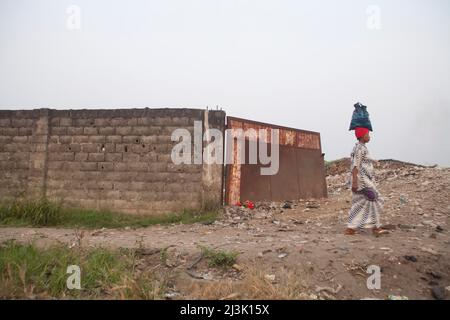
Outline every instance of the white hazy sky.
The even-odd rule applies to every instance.
[[[447,140],[450,117],[450,1],[446,0],[342,0],[299,1],[295,0],[168,0],[132,1],[0,0],[0,109],[73,108],[191,107],[199,108],[220,106],[230,115],[320,132],[326,160],[348,156],[355,140],[348,128],[355,101],[360,101],[368,107],[374,130],[369,148],[374,158],[392,158],[424,164],[450,165],[450,144]],[[81,10],[80,29],[67,28],[71,15],[66,12],[70,5],[75,5]],[[367,27],[368,19],[379,23],[380,29]],[[379,9],[379,21],[369,8],[374,5]]]

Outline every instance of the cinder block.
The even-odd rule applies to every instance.
[[[74,157],[74,161],[82,162],[87,161],[88,157],[88,153],[81,152],[77,152]]]
[[[26,136],[16,136],[12,137],[12,142],[17,143],[27,143],[28,141],[28,137]]]
[[[148,164],[143,162],[131,162],[127,165],[129,166],[129,170],[132,171],[140,172],[144,172],[148,171]]]
[[[129,189],[130,182],[116,181],[113,184],[113,189],[116,190],[122,191],[126,190],[130,190]]]
[[[80,170],[83,171],[95,171],[99,168],[98,167],[96,162],[81,162],[81,165]]]
[[[132,128],[132,134],[135,135],[148,135],[149,133],[149,127],[145,126],[136,126]]]
[[[51,161],[74,161],[74,152],[49,152],[48,159]]]
[[[28,136],[32,135],[32,129],[30,128],[19,128],[18,133],[21,136]]]
[[[60,121],[59,125],[61,126],[68,127],[72,125],[72,119],[67,117],[62,117],[61,119],[60,117]]]
[[[168,164],[166,163],[150,163],[149,166],[149,171],[152,172],[160,172],[158,173],[166,172],[168,167]]]
[[[106,136],[106,143],[112,143],[116,144],[118,143],[122,143],[122,136],[116,135],[109,135],[111,136]]]
[[[114,171],[120,171],[118,172],[124,171],[128,171],[129,169],[129,167],[127,163],[121,162],[117,162],[119,163],[114,163]]]
[[[132,127],[128,126],[126,127],[116,127],[116,135],[128,136],[129,135],[132,133]]]
[[[96,120],[95,118],[94,124],[98,127],[106,127],[111,126],[111,119],[109,118],[97,118]]]
[[[72,136],[72,139],[73,143],[87,143],[89,138],[89,136],[79,135],[74,135],[76,136]]]
[[[102,135],[114,135],[115,133],[115,128],[113,127],[100,127],[99,130],[99,134]]]
[[[113,171],[114,169],[114,164],[110,162],[98,162],[98,170],[101,171]]]
[[[11,125],[11,119],[7,118],[3,118],[1,119],[0,120],[0,127],[10,127]]]
[[[88,143],[86,144],[82,144],[81,147],[81,151],[87,153],[96,153],[100,151],[100,146],[97,144]]]
[[[70,126],[72,127],[67,127],[67,134],[70,135],[83,135],[84,131],[84,128],[82,127],[76,127]]]
[[[111,152],[115,152],[115,145],[110,143],[103,143],[99,144],[99,151],[105,153]]]
[[[66,151],[79,153],[80,151],[81,153],[81,145],[79,144],[68,144],[70,145],[65,145],[65,147]]]
[[[59,142],[63,144],[68,144],[72,143],[72,136],[64,135],[63,135],[59,137]]]
[[[89,136],[88,142],[94,143],[103,144],[107,141],[106,140],[105,136],[97,135],[92,135],[94,136]]]
[[[105,154],[103,153],[89,153],[88,157],[88,161],[99,162],[103,162],[105,159]]]
[[[105,192],[109,190],[110,191],[112,191],[113,187],[113,183],[110,181],[98,181],[98,185],[101,190],[105,190]]]
[[[142,137],[133,135],[123,136],[122,139],[123,143],[130,144],[140,144],[141,142],[141,138]]]
[[[83,133],[86,135],[98,135],[98,129],[95,127],[84,127],[84,129]]]
[[[123,161],[126,162],[138,162],[139,160],[139,154],[131,153],[123,153]]]
[[[122,160],[122,153],[106,153],[105,156],[105,161],[112,162],[121,162]]]
[[[111,126],[115,127],[117,131],[117,127],[123,127],[128,125],[128,123],[127,119],[121,118],[115,118],[111,119]]]
[[[57,126],[59,127],[51,127],[50,132],[51,134],[56,135],[67,135],[67,127],[63,127]]]

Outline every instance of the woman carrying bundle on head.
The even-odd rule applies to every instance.
[[[347,228],[345,232],[346,235],[352,235],[356,233],[358,229],[372,229],[373,233],[377,235],[388,233],[387,231],[381,228],[380,217],[382,210],[382,203],[375,183],[374,176],[373,160],[370,156],[366,145],[370,140],[369,129],[365,127],[350,128],[355,130],[355,135],[358,140],[353,149],[351,155],[351,174],[350,178],[352,193],[352,205],[349,214]],[[364,105],[364,110],[367,116],[366,120],[368,123],[367,127],[371,128],[370,121]],[[354,107],[358,109],[362,105],[358,104]]]

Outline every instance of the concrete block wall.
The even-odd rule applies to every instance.
[[[208,111],[197,109],[145,109],[87,110],[58,110],[46,109],[11,111],[0,111],[0,198],[10,198],[22,193],[32,196],[44,195],[53,200],[63,200],[65,205],[97,209],[106,209],[133,214],[157,214],[171,212],[179,212],[183,209],[199,209],[204,206],[222,205],[222,164],[187,164],[175,165],[171,159],[171,151],[176,142],[171,141],[171,133],[178,128],[186,128],[193,134],[195,121],[202,121],[204,130],[208,128],[215,128],[224,131],[225,113],[221,111]]]

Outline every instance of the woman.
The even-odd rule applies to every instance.
[[[380,214],[382,210],[382,203],[375,185],[373,169],[373,161],[370,157],[366,144],[370,141],[369,129],[358,126],[355,130],[355,134],[358,141],[355,145],[351,154],[351,175],[350,179],[352,188],[352,206],[350,210],[347,228],[345,232],[346,235],[354,235],[357,229],[371,229],[375,235],[385,234],[387,231],[381,228],[380,219]]]

